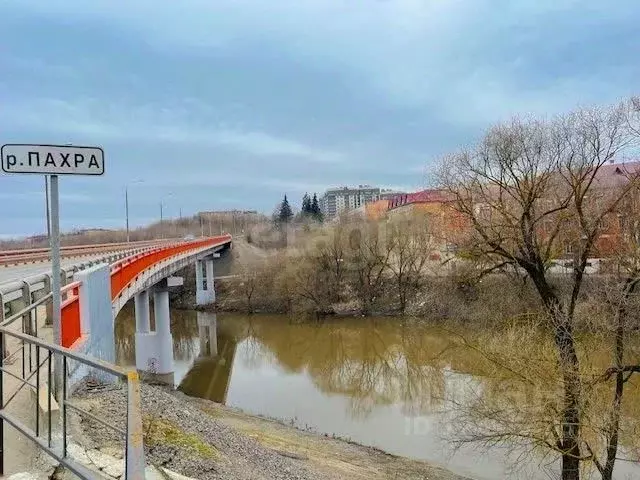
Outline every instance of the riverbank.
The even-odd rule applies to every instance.
[[[293,248],[274,250],[264,250],[239,238],[234,243],[234,248],[214,263],[215,275],[216,303],[205,306],[196,305],[195,284],[195,269],[192,265],[179,273],[184,279],[184,287],[171,293],[171,306],[176,309],[234,313],[286,314],[301,320],[313,322],[326,317],[405,317],[480,323],[490,322],[500,324],[520,316],[540,313],[540,304],[530,282],[503,275],[488,276],[481,281],[472,281],[471,273],[460,270],[455,273],[438,262],[426,260],[420,275],[414,275],[409,285],[398,281],[391,266],[381,266],[374,285],[370,279],[362,285],[363,277],[352,264],[340,262],[340,273],[326,271],[325,263],[317,264],[318,259],[303,250]]]
[[[214,402],[190,397],[166,387],[143,384],[142,389],[146,454],[148,463],[164,467],[185,476],[199,479],[234,480],[308,479],[313,480],[361,479],[434,480],[465,480],[465,478],[424,462],[390,455],[375,449],[301,430],[277,421],[250,415]],[[106,390],[84,390],[74,395],[74,402],[108,422],[125,429],[122,412],[126,410],[126,391],[120,387]],[[93,421],[76,419],[77,437],[82,439],[83,447],[108,451],[123,446],[119,436]]]

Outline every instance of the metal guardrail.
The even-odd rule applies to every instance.
[[[0,284],[0,325],[8,315],[12,315],[17,309],[21,309],[29,305],[34,301],[51,292],[51,275],[49,272],[30,276],[23,279],[11,281]],[[149,245],[107,254],[105,256],[79,263],[70,267],[62,269],[62,276],[61,283],[63,286],[73,279],[74,273],[100,263],[112,263],[116,261],[141,252],[156,248],[156,245]]]
[[[22,344],[23,360],[22,376],[10,371],[7,367],[5,357],[0,354],[0,475],[4,474],[5,443],[4,436],[5,421],[69,470],[83,480],[91,480],[96,478],[96,474],[68,456],[68,427],[67,408],[77,413],[101,424],[124,436],[125,440],[125,480],[144,480],[145,461],[144,456],[140,386],[137,372],[125,370],[109,363],[43,341],[33,336],[11,330],[8,326],[0,326],[0,347],[5,350],[7,338],[14,338]],[[68,376],[70,361],[74,361],[124,380],[127,386],[127,429],[123,430],[103,420],[73,404],[69,399]],[[35,415],[35,430],[15,416],[6,409],[24,387],[29,386],[36,390]],[[61,357],[62,375],[61,395],[59,399],[62,445],[58,448],[54,445],[52,395],[48,388],[52,383],[56,356]],[[42,370],[46,363],[47,397],[46,428],[42,428],[40,420],[40,391],[43,387],[41,380]],[[4,385],[6,376],[16,379],[20,384],[16,391],[11,393],[9,398],[6,402]],[[29,344],[29,352],[35,347],[35,364],[27,371],[24,366],[25,344]],[[18,319],[20,315],[16,315],[6,321],[7,325]],[[31,382],[35,375],[35,383]],[[45,349],[44,361],[42,354]]]
[[[63,258],[91,255],[98,253],[106,253],[118,250],[139,248],[149,246],[155,246],[177,241],[173,239],[164,239],[162,240],[143,241],[124,243],[95,244],[91,245],[78,245],[61,247],[61,254]],[[6,266],[23,263],[27,263],[48,260],[50,255],[50,248],[37,248],[35,249],[0,250],[0,265]]]

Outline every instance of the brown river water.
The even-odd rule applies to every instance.
[[[469,391],[491,391],[488,381],[478,370],[478,358],[464,353],[440,355],[447,350],[451,335],[438,328],[404,323],[400,319],[370,318],[337,319],[319,324],[295,323],[285,316],[263,315],[220,314],[172,310],[175,367],[174,386],[189,395],[208,399],[241,409],[248,413],[279,419],[296,426],[323,434],[338,436],[394,454],[424,460],[477,480],[514,479],[518,480],[558,478],[558,464],[555,459],[529,456],[526,462],[515,462],[521,452],[503,447],[482,448],[454,443],[458,427],[450,405],[464,404]],[[124,308],[116,322],[117,354],[120,365],[134,365],[134,320],[132,308]],[[618,462],[615,479],[640,479],[640,469],[635,463]]]

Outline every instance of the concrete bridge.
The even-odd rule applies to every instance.
[[[65,419],[62,423],[63,448],[59,451],[52,447],[52,402],[59,401],[61,415],[66,419],[66,407],[73,405],[67,400],[75,385],[87,376],[111,382],[122,379],[128,384],[129,408],[122,414],[127,416],[127,478],[144,478],[144,457],[142,447],[142,426],[137,375],[115,366],[114,319],[128,300],[134,299],[136,323],[135,345],[137,370],[172,382],[174,367],[173,344],[170,326],[169,289],[183,285],[183,279],[175,276],[176,272],[191,264],[196,265],[196,299],[198,306],[215,302],[214,273],[213,262],[226,250],[232,248],[232,237],[228,235],[187,241],[163,241],[63,249],[61,324],[62,346],[51,345],[51,329],[43,329],[43,318],[51,302],[51,277],[47,270],[46,251],[24,251],[0,252],[0,341],[5,347],[0,367],[0,475],[4,469],[4,453],[11,453],[4,444],[4,423],[8,423],[82,478],[94,478],[67,456]],[[36,389],[37,403],[48,405],[48,442],[42,440],[43,431],[37,413],[34,430],[15,419],[8,404],[26,384]],[[61,373],[63,393],[54,399],[47,393],[42,401],[40,393],[52,384],[52,357],[54,374]],[[18,380],[17,392],[5,403],[8,375]],[[13,371],[5,364],[21,352],[21,369],[16,366]],[[48,383],[44,371],[45,363],[39,355],[43,349],[48,350]],[[151,329],[150,297],[154,302],[154,330]],[[18,347],[15,352],[9,351],[8,344]]]

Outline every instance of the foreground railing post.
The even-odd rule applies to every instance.
[[[61,410],[62,422],[62,439],[63,443],[62,450],[62,454],[63,458],[67,458],[67,410],[66,406],[67,398],[67,385],[68,381],[67,370],[67,357],[64,355],[62,359],[63,363],[62,386],[61,399],[59,406]]]
[[[130,371],[127,376],[127,427],[126,450],[126,471],[125,476],[126,480],[143,480],[145,477],[145,459],[143,437],[143,426],[139,377],[137,371]]]
[[[48,363],[47,380],[48,384],[47,401],[47,417],[48,421],[47,438],[47,443],[49,449],[52,445],[52,405],[51,398],[53,393],[52,388],[52,351],[48,349]]]
[[[36,400],[35,404],[36,424],[36,437],[40,437],[40,416],[39,411],[40,389],[40,367],[41,369],[40,360],[40,346],[36,344]]]
[[[4,333],[0,333],[0,349],[2,352],[0,355],[0,410],[4,409],[4,397],[3,384],[4,378],[3,374],[5,351],[5,340]],[[4,476],[4,418],[0,418],[0,476]],[[0,303],[0,307],[4,310],[4,305]]]

